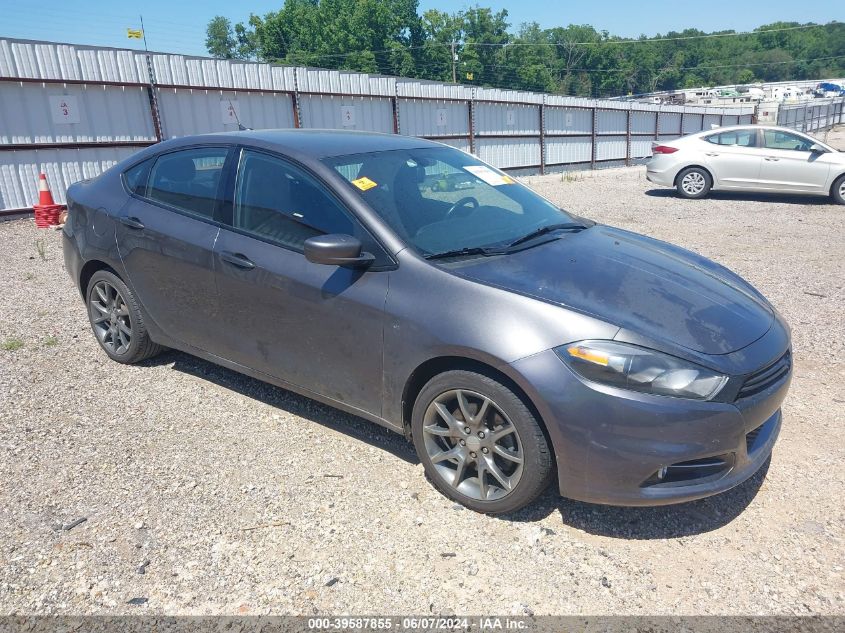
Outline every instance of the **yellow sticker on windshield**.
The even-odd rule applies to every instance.
[[[361,190],[365,191],[377,186],[377,183],[370,179],[366,177],[362,177],[351,181],[353,185],[354,185]]]

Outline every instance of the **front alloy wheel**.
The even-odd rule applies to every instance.
[[[491,376],[464,370],[452,370],[435,376],[421,390],[415,401],[411,422],[411,433],[417,453],[431,482],[446,496],[475,511],[491,514],[515,511],[531,503],[548,485],[551,475],[551,454],[543,429],[525,401],[512,390]]]
[[[473,499],[484,501],[490,501],[504,497],[518,485],[523,469],[522,445],[517,430],[504,413],[490,398],[475,392],[455,389],[441,394],[427,408],[423,429],[426,451],[435,469],[444,482],[455,490]]]

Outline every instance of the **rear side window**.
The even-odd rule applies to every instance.
[[[151,170],[146,194],[148,198],[162,202],[195,215],[210,219],[214,217],[222,176],[223,169],[228,149],[214,147],[189,149],[161,155],[157,158]]]
[[[757,135],[755,130],[743,129],[745,130],[734,130],[726,131],[705,137],[708,142],[719,145],[750,147],[756,147],[756,141]]]
[[[243,150],[236,187],[233,226],[243,231],[295,250],[302,250],[304,241],[317,235],[335,233],[354,235],[357,229],[351,218],[325,190],[324,186],[300,169],[278,158],[249,150]]]
[[[150,169],[155,159],[151,158],[144,161],[132,167],[124,173],[124,181],[129,191],[137,195],[142,196],[146,195],[146,190]]]

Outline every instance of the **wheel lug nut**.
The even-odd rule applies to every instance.
[[[461,446],[465,446],[466,444],[465,440],[460,440],[460,444]]]
[[[464,428],[464,432],[467,434],[470,434],[471,432],[470,426],[469,428],[468,426]]]
[[[475,458],[477,457],[477,454],[474,452],[470,452],[470,457],[474,459]]]
[[[484,454],[488,454],[489,453],[489,449],[483,446],[482,451]]]
[[[482,439],[485,437],[485,433],[483,431],[479,431],[481,432],[478,432],[478,436],[481,440]]]

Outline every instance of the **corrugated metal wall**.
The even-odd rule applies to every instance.
[[[0,210],[27,208],[35,201],[38,171],[46,170],[57,199],[64,200],[64,188],[78,178],[93,176],[141,147],[163,139],[199,133],[238,129],[238,122],[254,129],[296,127],[364,130],[428,137],[475,154],[500,168],[535,172],[576,163],[628,162],[650,155],[651,141],[694,132],[727,121],[750,123],[754,112],[750,107],[699,108],[607,101],[369,75],[358,73],[156,53],[0,38]],[[820,112],[809,118],[820,123],[825,118]],[[150,67],[155,75],[155,88],[150,87]]]
[[[822,130],[845,122],[845,98],[819,100],[791,105],[781,105],[778,110],[777,124],[786,127],[805,132],[812,132]]]

